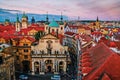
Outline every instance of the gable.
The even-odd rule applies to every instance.
[[[20,42],[24,43],[28,42],[27,43],[31,42],[31,41],[25,38],[24,37],[21,41],[20,39]]]

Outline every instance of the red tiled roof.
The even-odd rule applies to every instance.
[[[84,34],[80,36],[83,40],[84,39],[83,41],[89,42],[93,39],[91,37],[85,34]]]
[[[120,49],[120,41],[116,41],[113,43],[115,43],[119,51]]]
[[[87,58],[80,60],[81,62],[82,63],[90,61],[89,62],[91,61],[90,58]]]
[[[116,47],[118,46],[114,43],[116,42],[111,41],[110,43],[110,47]]]
[[[33,23],[29,26],[32,27],[39,27],[39,25],[34,23]]]
[[[83,74],[88,73],[92,70],[92,67],[82,67],[82,73],[85,73]]]
[[[101,43],[102,42],[108,46],[109,46],[110,40],[105,38],[106,37],[101,37],[98,43]]]
[[[68,27],[73,29],[77,29],[79,26],[72,25],[68,25]]]
[[[28,39],[29,41],[34,42],[36,40],[34,38],[30,37],[21,37],[20,40],[24,39]]]
[[[104,72],[108,74],[110,76],[111,80],[119,80],[120,78],[120,55],[117,54],[113,52],[103,43],[99,43],[98,45],[89,49],[88,51],[90,55],[91,63],[92,70],[82,79],[85,80],[89,80],[87,79],[92,80],[98,80],[100,78],[101,74],[105,73]]]
[[[82,26],[77,28],[80,29],[91,30],[88,26],[84,26],[86,27]]]
[[[8,31],[13,30],[15,30],[15,27],[12,25],[8,25],[10,26],[0,26],[0,32]]]
[[[91,66],[91,62],[87,61],[85,62],[83,62],[81,66],[84,67],[90,67]]]
[[[22,30],[18,33],[22,35],[23,32],[25,34],[23,35],[28,35],[28,32],[32,30],[40,31],[44,31],[44,27],[29,27],[25,29],[20,29]]]
[[[93,32],[90,34],[95,35],[101,35],[103,33],[99,32]]]
[[[67,32],[63,33],[71,36],[72,36],[76,34],[77,33],[70,32]]]
[[[109,76],[105,73],[103,74],[105,75],[103,75],[101,80],[111,80]]]

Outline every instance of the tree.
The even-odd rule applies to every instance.
[[[35,35],[36,36],[34,36],[36,40],[38,40],[43,36],[46,34],[42,31],[38,31]]]

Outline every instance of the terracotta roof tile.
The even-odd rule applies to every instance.
[[[120,64],[120,55],[117,54],[113,52],[103,43],[99,43],[98,45],[89,49],[88,51],[90,55],[91,63],[92,70],[82,79],[85,80],[89,80],[87,79],[92,80],[98,79],[97,80],[99,79],[97,78],[99,78],[101,74],[105,72],[106,73],[110,76],[111,80],[119,80],[120,78],[120,67],[119,69],[120,65],[119,62]]]
[[[63,33],[71,36],[72,36],[76,34],[77,33],[70,32],[67,32]]]
[[[111,80],[109,76],[105,73],[103,74],[105,75],[103,75],[101,80]]]

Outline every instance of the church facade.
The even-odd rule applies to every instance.
[[[66,46],[62,46],[60,43],[59,39],[57,37],[50,34],[48,34],[44,36],[39,40],[39,44],[36,45],[31,47],[32,53],[31,52],[32,64],[32,72],[35,74],[44,74],[48,72],[50,72],[56,74],[63,72],[66,72],[67,66],[67,62],[71,60],[70,59],[68,51],[68,47]]]

